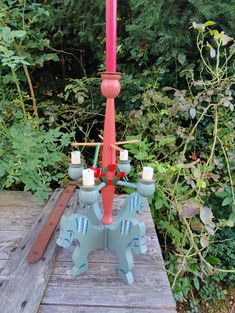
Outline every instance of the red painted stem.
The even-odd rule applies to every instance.
[[[116,164],[116,151],[110,146],[115,145],[116,140],[115,119],[115,115],[114,98],[107,98],[106,107],[105,117],[104,132],[103,146],[102,157],[102,166],[103,168],[111,164]],[[112,224],[112,213],[113,203],[115,192],[115,185],[109,185],[102,189],[102,199],[104,211],[104,215],[102,221],[103,224]],[[109,171],[106,175],[107,179],[110,180],[115,176],[115,172]]]

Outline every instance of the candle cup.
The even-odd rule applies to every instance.
[[[78,164],[70,164],[72,163],[69,164],[68,173],[69,177],[73,180],[77,180],[82,177],[82,172],[84,168],[83,164],[82,163]]]
[[[119,158],[118,163],[117,165],[121,172],[125,172],[126,177],[130,172],[131,170],[131,163],[130,165],[131,160],[120,160]]]
[[[102,73],[101,74],[102,80],[101,87],[101,91],[103,95],[107,98],[114,98],[118,96],[120,92],[121,88],[120,82],[121,74],[121,73],[116,72],[110,73],[112,72],[104,72]]]
[[[137,191],[141,196],[145,197],[149,197],[153,195],[155,191],[155,180],[146,180],[140,179],[137,185]]]
[[[86,205],[91,205],[97,201],[99,197],[99,192],[96,187],[86,187],[82,186],[84,187],[80,187],[79,192],[79,200]]]

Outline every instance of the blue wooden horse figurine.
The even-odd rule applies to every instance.
[[[115,219],[113,224],[104,226],[101,222],[102,213],[97,202],[89,206],[88,215],[75,213],[69,216],[63,215],[60,222],[60,233],[56,244],[65,248],[69,247],[75,239],[77,244],[73,253],[72,259],[74,263],[74,267],[72,269],[72,276],[77,276],[84,271],[88,269],[88,256],[90,252],[96,249],[109,249],[116,253],[119,258],[118,273],[128,285],[134,282],[132,271],[134,264],[132,253],[132,249],[137,255],[147,252],[145,236],[145,224],[132,217],[137,213],[142,213],[144,209],[144,205],[143,198],[137,193],[133,193],[127,198]],[[108,237],[108,241],[104,239]]]

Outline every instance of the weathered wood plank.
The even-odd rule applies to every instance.
[[[37,218],[44,206],[38,204],[36,199],[31,193],[27,192],[4,191],[0,193],[0,231],[23,231],[28,230],[31,226],[33,221]]]
[[[31,313],[36,313],[52,270],[58,248],[56,247],[55,238],[52,238],[43,259],[37,263],[29,265],[26,259],[27,254],[30,249],[32,244],[36,238],[39,231],[40,231],[41,227],[46,221],[61,193],[61,190],[56,190],[51,198],[36,221],[26,235],[15,252],[14,256],[7,264],[0,276],[0,312],[9,313],[16,313],[20,312]]]
[[[7,262],[7,259],[3,260],[0,260],[0,273],[6,264]]]
[[[118,307],[117,306],[113,307],[109,306],[110,307],[98,306],[94,307],[94,306],[90,307],[84,306],[57,305],[40,305],[38,313],[175,313],[177,312],[173,309],[161,309],[153,308],[155,309],[146,308],[140,307],[142,308],[134,308]]]
[[[37,199],[29,192],[8,191],[1,191],[0,194],[0,212],[3,208],[7,207],[16,208],[23,206],[24,207],[38,207]],[[42,207],[43,209],[43,204]]]
[[[126,285],[116,273],[116,268],[118,260],[114,253],[107,251],[98,251],[92,252],[89,258],[89,270],[77,278],[71,278],[68,274],[72,266],[71,257],[74,247],[61,250],[50,279],[44,296],[40,305],[38,313],[110,313],[155,313],[176,313],[174,301],[170,289],[166,274],[164,270],[163,261],[159,244],[155,231],[154,224],[151,217],[148,205],[146,203],[146,211],[137,219],[146,221],[147,231],[146,237],[149,249],[146,255],[135,256],[135,267],[133,272],[135,280],[134,285],[130,286]],[[24,233],[42,210],[30,193],[12,193],[9,201],[9,193],[5,192],[3,202],[1,192],[0,195],[0,272],[9,257],[13,258],[8,264],[3,272],[5,280],[10,271],[14,270],[10,277],[17,280],[21,278],[21,283],[16,282],[16,286],[12,294],[22,287],[22,279],[17,267],[9,266],[10,263],[21,263],[20,259],[14,261],[14,250],[19,243]],[[35,288],[40,288],[41,284],[45,284],[49,277],[54,258],[51,263],[49,262],[50,256],[46,254],[46,260],[40,261],[37,270],[33,271],[31,267],[38,264],[30,265],[30,269],[21,265],[23,270],[29,271],[32,280],[32,276],[39,275],[44,281],[37,285],[33,283],[25,289],[31,292]],[[29,305],[28,298],[24,296],[16,303],[20,305],[20,313],[36,313],[37,311],[32,311]],[[124,199],[125,201],[126,195],[116,197],[115,202],[115,208],[114,212],[117,212]],[[7,311],[1,307],[2,288],[0,286],[0,312],[9,313],[17,313],[16,309]],[[25,247],[22,252],[19,248],[23,246],[24,239],[17,251],[21,251],[25,256],[27,247]],[[44,277],[41,268],[45,266],[50,268],[47,272],[44,268]],[[70,206],[74,208],[72,201],[76,201],[75,195],[71,200]],[[40,298],[43,295],[39,291],[37,296]],[[5,224],[8,220],[8,225]],[[21,310],[21,303],[23,307]]]

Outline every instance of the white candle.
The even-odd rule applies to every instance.
[[[153,168],[149,167],[143,167],[142,179],[145,180],[152,180],[153,178]]]
[[[95,183],[94,178],[94,171],[90,169],[86,169],[82,171],[83,182],[83,186],[85,187],[89,187],[94,186]]]
[[[120,160],[123,161],[128,161],[128,150],[124,150],[120,151]]]
[[[74,164],[80,164],[81,162],[81,156],[80,151],[72,151],[71,154],[71,163]]]

